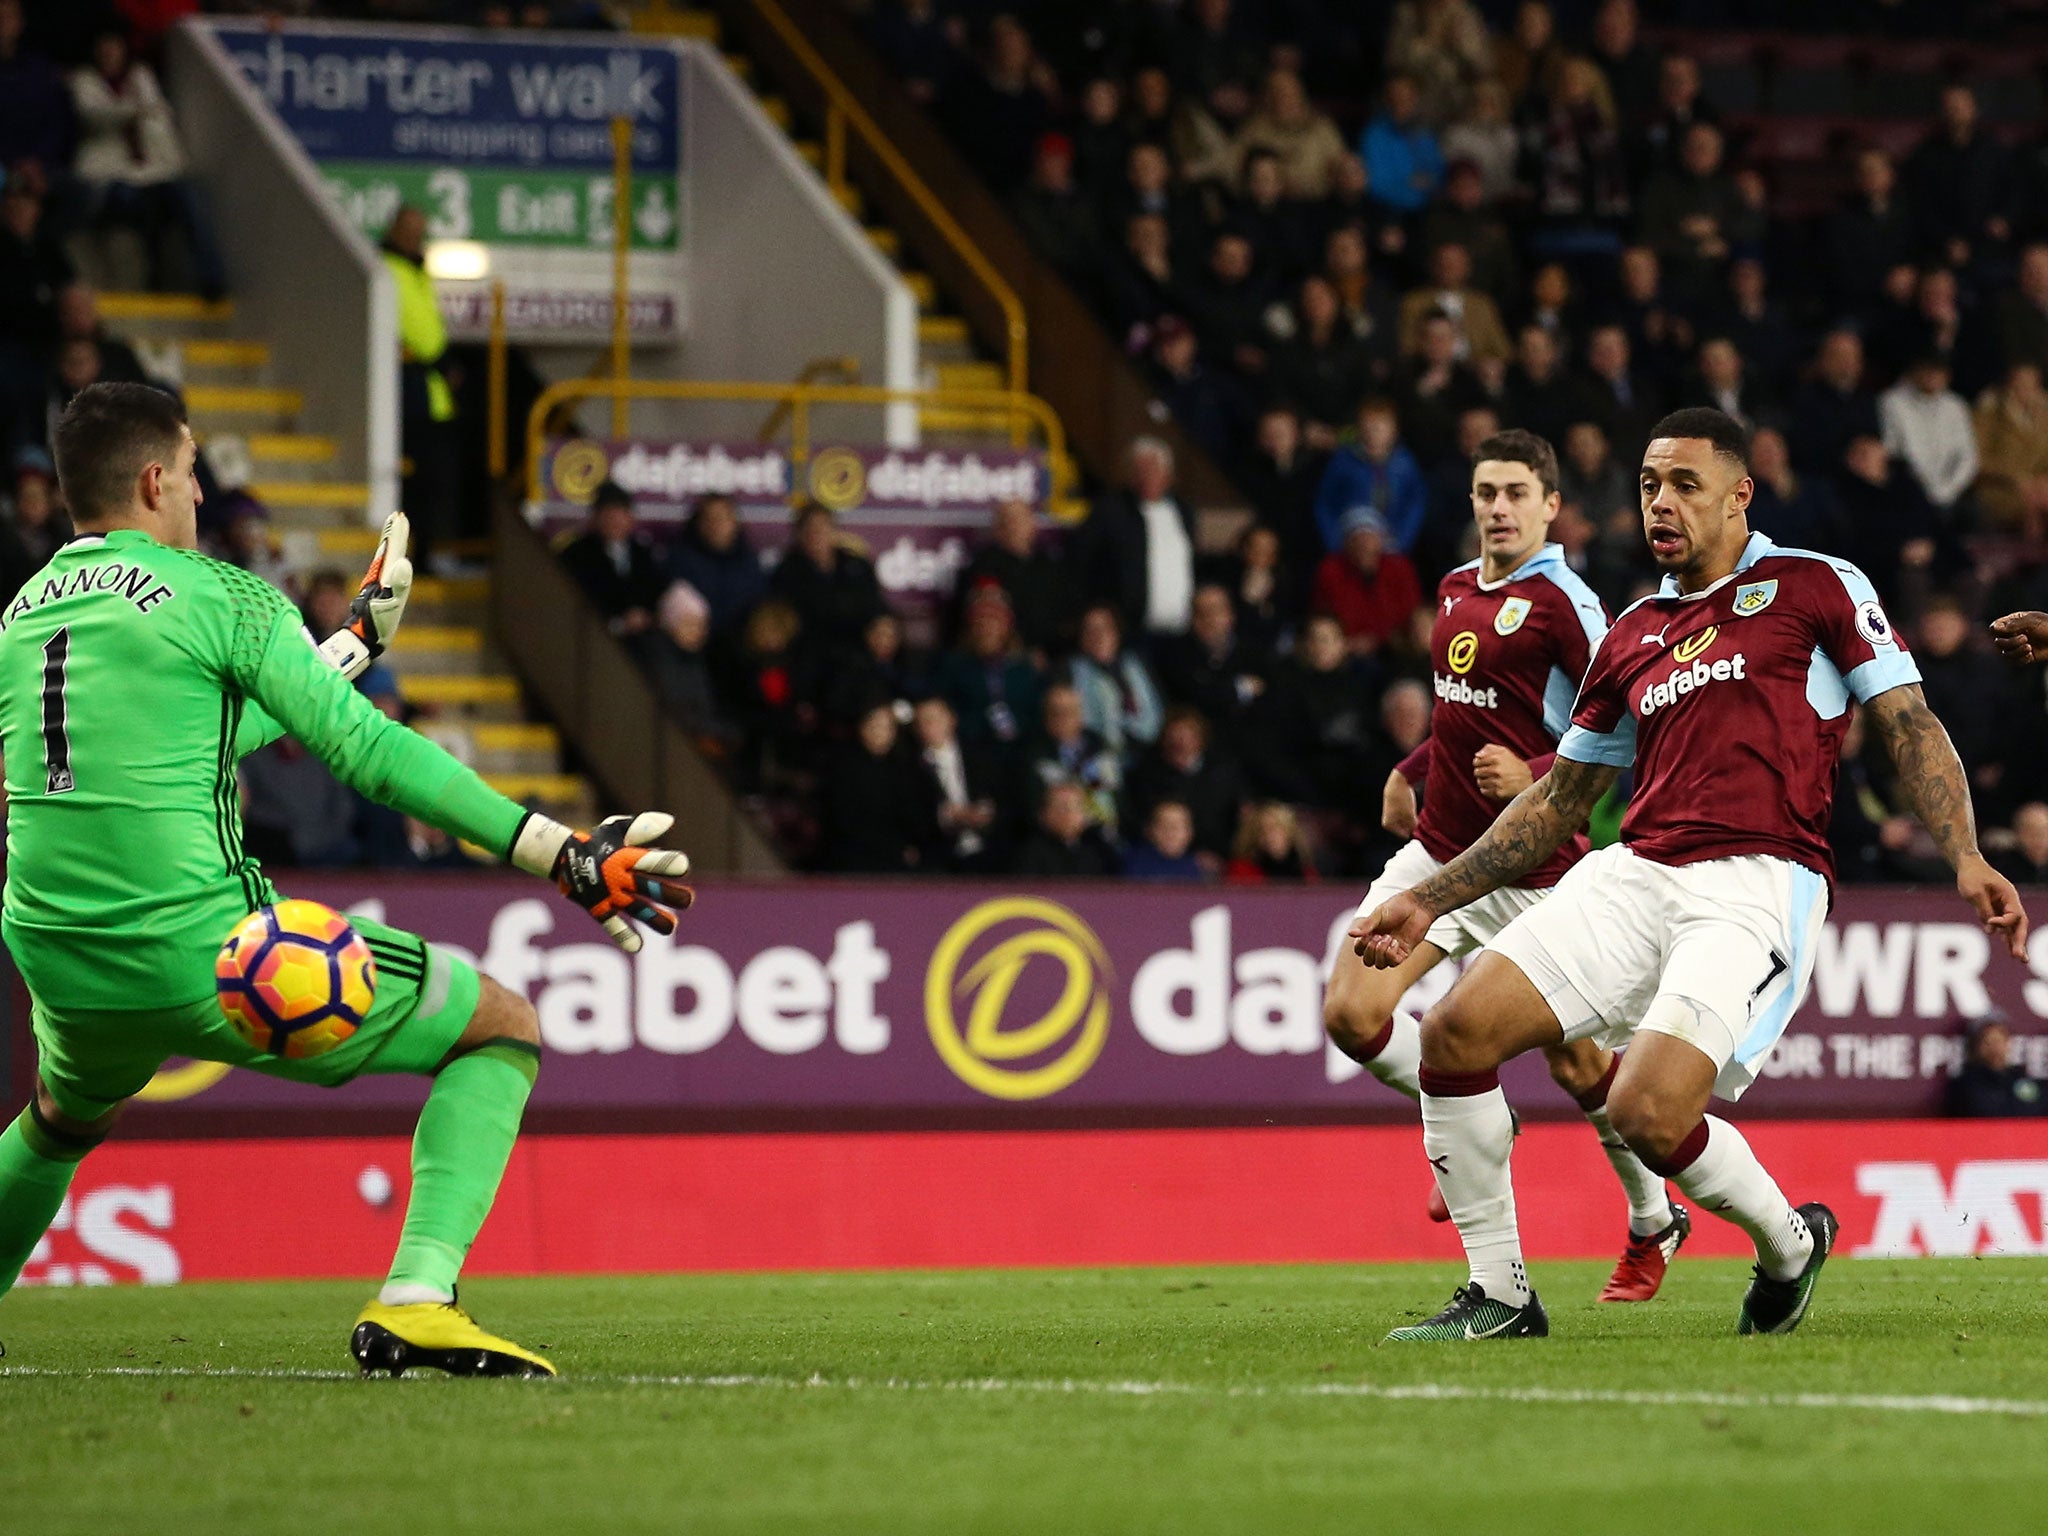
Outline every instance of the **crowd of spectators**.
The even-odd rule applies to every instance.
[[[1832,207],[1788,214],[1748,130],[1710,98],[1698,59],[1647,36],[1635,0],[1574,4],[1407,0],[1388,8],[1193,0],[1177,7],[879,0],[864,11],[870,40],[1152,381],[1161,406],[1236,481],[1255,518],[1227,559],[1194,551],[1199,532],[1146,449],[1062,551],[1084,606],[1051,641],[1010,590],[999,622],[967,594],[957,678],[997,679],[992,657],[1031,673],[999,702],[1019,720],[1055,680],[1122,707],[1090,707],[1085,728],[1117,759],[1125,787],[1113,814],[1090,792],[1091,822],[1157,872],[1153,807],[1174,779],[1162,719],[1189,721],[1179,756],[1235,797],[1229,817],[1192,805],[1192,848],[1220,869],[1252,805],[1302,806],[1311,849],[1335,871],[1373,857],[1378,789],[1412,715],[1426,731],[1425,646],[1434,581],[1469,554],[1469,449],[1499,426],[1531,427],[1559,445],[1565,502],[1554,537],[1614,610],[1655,581],[1639,531],[1632,467],[1647,427],[1669,408],[1711,403],[1756,430],[1757,529],[1864,565],[1920,651],[1930,697],[1959,740],[1994,840],[2019,867],[2021,831],[2048,798],[2048,724],[2039,677],[2001,670],[1982,641],[1987,614],[2048,604],[2048,151],[2038,124],[1988,125],[1966,74],[1940,89],[1938,113],[1908,154],[1846,138]],[[1933,863],[1858,740],[1836,815],[1845,878],[1914,878]],[[1034,860],[1107,861],[1048,824],[1063,794],[1038,815],[1012,807]],[[1869,32],[1954,26],[1916,6],[1814,7]],[[1026,754],[1027,725],[991,733],[985,699],[954,688],[960,734]],[[1236,649],[1246,658],[1220,689],[1190,658]],[[1763,22],[1747,6],[1687,5],[1685,20]]]
[[[1254,523],[1226,556],[1198,555],[1191,511],[1176,494],[1171,450],[1149,437],[1133,443],[1124,484],[1098,500],[1084,523],[1061,533],[1022,502],[1003,504],[962,575],[937,645],[911,645],[864,547],[815,502],[795,508],[787,549],[769,566],[729,498],[705,496],[665,546],[639,525],[630,495],[609,482],[596,490],[587,526],[562,541],[559,556],[618,639],[646,668],[675,717],[743,792],[768,807],[800,863],[841,873],[1018,873],[1050,878],[1120,874],[1149,880],[1305,880],[1354,871],[1393,845],[1376,827],[1382,786],[1391,767],[1427,735],[1430,694],[1413,653],[1416,580],[1409,562],[1390,548],[1387,522],[1367,506],[1346,514],[1343,547],[1317,571],[1316,588],[1401,629],[1385,647],[1332,612],[1301,613],[1273,529]]]
[[[1833,207],[1790,215],[1742,117],[1720,110],[1693,56],[1646,34],[1634,0],[1405,0],[1389,8],[1193,0],[1179,6],[880,0],[861,8],[874,45],[1152,380],[1160,404],[1230,475],[1254,514],[1226,551],[1207,549],[1163,443],[1144,439],[1077,529],[1055,534],[1025,506],[1004,508],[962,579],[935,646],[911,645],[864,552],[821,507],[799,508],[787,557],[763,562],[731,503],[709,498],[667,548],[646,541],[623,494],[605,497],[564,557],[693,734],[772,815],[799,859],[819,868],[1282,879],[1361,873],[1386,849],[1377,809],[1386,771],[1427,733],[1426,641],[1435,579],[1467,555],[1467,455],[1498,426],[1529,426],[1559,444],[1565,505],[1555,533],[1587,580],[1617,609],[1653,580],[1636,526],[1632,460],[1647,424],[1675,405],[1713,403],[1754,427],[1758,529],[1862,563],[1916,643],[1931,699],[1958,739],[2002,859],[2022,878],[2048,874],[2048,721],[2037,676],[2003,672],[1981,645],[1985,615],[2048,600],[2048,146],[1987,124],[1966,76],[1949,83],[1917,148],[1845,141]],[[157,361],[107,333],[71,252],[111,227],[139,235],[152,283],[218,292],[221,265],[151,64],[187,0],[0,1],[0,497],[0,586],[30,573],[66,533],[44,446],[51,412],[93,378],[148,377]],[[1933,860],[1854,732],[1835,816],[1845,879],[1923,877]],[[336,578],[293,579],[227,445],[207,455],[209,546],[294,588],[312,619]],[[508,26],[611,25],[597,5],[369,0],[214,8]],[[1849,1],[1801,8],[1806,24],[1939,33],[1955,16]],[[326,851],[404,863],[418,838],[336,807]],[[1693,0],[1664,19],[1759,24],[1758,6]]]
[[[176,391],[181,365],[176,350],[138,348],[105,326],[91,274],[103,255],[98,244],[109,229],[128,229],[138,237],[149,285],[217,297],[225,290],[218,252],[193,188],[183,177],[185,159],[168,105],[142,47],[155,45],[162,31],[110,4],[29,5],[22,0],[0,0],[0,591],[11,595],[71,533],[57,494],[49,447],[52,424],[77,391],[95,382],[147,382]],[[282,574],[263,508],[242,490],[249,477],[247,457],[229,446],[208,455],[200,468],[207,499],[202,528],[209,550],[268,575]]]

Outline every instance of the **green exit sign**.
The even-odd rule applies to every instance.
[[[613,241],[613,178],[585,173],[489,168],[430,167],[386,162],[334,162],[319,168],[330,193],[351,223],[372,237],[380,237],[401,203],[416,205],[426,213],[430,239],[560,248],[608,249]],[[680,241],[680,217],[675,180],[664,175],[635,181],[631,194],[632,248],[653,251],[675,251]]]

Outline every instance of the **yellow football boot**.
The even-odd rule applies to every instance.
[[[540,1355],[481,1329],[455,1301],[389,1306],[373,1299],[359,1316],[350,1340],[350,1351],[366,1375],[387,1371],[394,1379],[413,1367],[433,1368],[458,1376],[554,1377],[557,1373],[551,1363]]]

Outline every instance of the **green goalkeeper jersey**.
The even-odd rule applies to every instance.
[[[0,739],[8,798],[7,869],[0,932],[35,997],[49,1008],[105,1010],[174,1006],[212,994],[214,955],[236,922],[276,895],[242,844],[236,763],[241,755],[285,733],[299,740],[356,791],[504,856],[525,813],[439,747],[385,716],[319,655],[285,595],[235,566],[161,544],[137,529],[67,543],[0,615]]]

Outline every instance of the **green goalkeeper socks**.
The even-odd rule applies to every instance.
[[[0,1296],[11,1289],[35,1248],[58,1213],[78,1164],[96,1143],[77,1140],[42,1124],[31,1104],[0,1135]]]
[[[539,1047],[501,1039],[455,1059],[439,1071],[415,1132],[412,1160],[413,1184],[400,1240],[382,1298],[388,1303],[451,1298],[460,1269],[492,1205],[519,1129],[524,1107],[539,1070]]]

